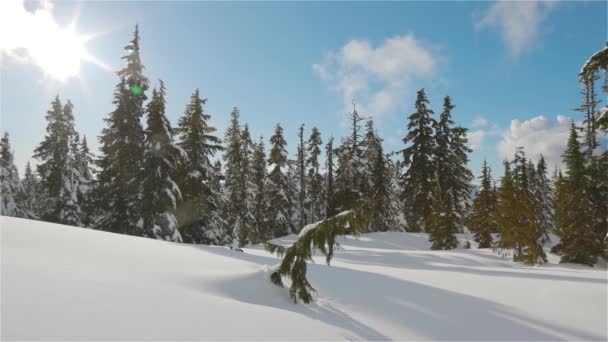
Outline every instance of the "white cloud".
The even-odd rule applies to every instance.
[[[476,116],[473,120],[472,123],[472,127],[482,127],[488,125],[489,121],[485,118],[480,116]]]
[[[541,25],[546,18],[548,13],[555,7],[556,1],[498,1],[493,4],[475,24],[475,28],[478,30],[490,27],[500,30],[503,39],[512,57],[518,57],[527,49],[533,47],[538,37]]]
[[[505,131],[502,139],[498,145],[498,152],[501,158],[507,159],[511,160],[517,147],[524,147],[527,156],[535,160],[542,154],[552,169],[555,166],[562,167],[562,162],[561,157],[567,142],[571,120],[567,117],[559,115],[553,120],[543,116],[538,116],[528,120],[520,121],[516,119],[511,121],[509,129]]]
[[[336,51],[332,51],[327,54],[322,62],[312,66],[314,72],[318,75],[320,79],[327,82],[331,90],[338,92],[342,97],[345,111],[350,109],[352,100],[356,100],[359,111],[364,115],[379,116],[399,109],[405,105],[404,98],[409,86],[413,80],[430,77],[436,70],[438,57],[433,54],[431,47],[416,38],[412,32],[405,35],[388,38],[375,48],[368,40],[352,40]]]

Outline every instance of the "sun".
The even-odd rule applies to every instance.
[[[50,34],[40,37],[32,41],[29,50],[30,56],[35,62],[44,72],[47,76],[60,81],[64,81],[79,74],[81,65],[81,61],[91,59],[85,48],[86,39],[77,35],[73,28],[65,29],[59,28]]]
[[[0,0],[0,31],[7,34],[0,34],[0,53],[5,53],[23,62],[31,62],[39,67],[44,73],[47,78],[62,81],[75,77],[79,77],[82,62],[86,61],[108,70],[111,69],[89,53],[86,48],[86,43],[100,34],[83,35],[76,32],[76,25],[79,15],[79,9],[67,27],[61,26],[53,16],[52,5],[50,1],[41,1],[41,6],[32,12],[25,9],[23,0]]]

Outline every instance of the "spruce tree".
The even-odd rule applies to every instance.
[[[66,158],[66,167],[63,173],[63,181],[58,202],[59,206],[58,218],[61,223],[74,226],[83,226],[82,221],[82,215],[81,200],[85,199],[86,195],[83,191],[86,187],[81,187],[82,181],[80,165],[80,140],[78,134],[75,133],[70,142],[69,152]]]
[[[248,175],[243,173],[248,167],[245,158],[247,156],[249,147],[246,146],[249,142],[243,142],[243,138],[240,121],[240,115],[239,110],[235,107],[231,114],[231,123],[225,134],[225,144],[226,150],[223,157],[224,158],[226,171],[225,176],[225,187],[227,207],[224,213],[226,222],[230,228],[233,243],[236,248],[244,246],[247,243],[249,222],[247,203],[247,181]]]
[[[297,149],[296,169],[298,182],[297,193],[298,202],[296,219],[293,223],[297,222],[297,231],[303,228],[309,221],[309,214],[306,207],[306,201],[307,197],[306,188],[306,169],[305,162],[307,158],[307,152],[304,141],[304,124],[301,124],[298,134],[299,142]]]
[[[425,230],[427,221],[431,212],[432,180],[435,174],[433,163],[433,155],[435,148],[433,129],[436,121],[431,117],[433,111],[426,107],[429,103],[423,88],[417,94],[415,105],[417,111],[409,116],[408,133],[402,140],[408,146],[402,150],[405,169],[401,176],[401,185],[403,190],[401,196],[403,201],[404,215],[407,222],[407,230],[416,232]]]
[[[326,191],[325,196],[325,217],[331,217],[337,214],[337,207],[336,198],[334,190],[335,185],[334,170],[334,158],[333,137],[330,137],[329,141],[326,146],[326,168],[325,187]]]
[[[168,120],[165,115],[166,99],[165,101],[166,91],[164,83],[161,79],[159,90],[153,89],[151,100],[147,107],[147,126],[145,132],[145,177],[143,181],[143,200],[142,213],[144,234],[149,237],[177,242],[182,242],[182,238],[178,228],[178,224],[175,214],[177,203],[181,198],[181,193],[179,187],[172,178],[176,168],[181,158],[186,156],[185,152],[173,142],[173,131]]]
[[[337,162],[338,166],[336,172],[334,193],[338,211],[343,211],[351,209],[355,207],[363,195],[365,184],[368,181],[363,173],[365,165],[363,158],[363,143],[361,133],[361,122],[363,119],[358,113],[355,107],[353,107],[353,112],[349,114],[349,118],[351,125],[351,134],[341,140],[341,145],[337,150]]]
[[[126,66],[117,73],[120,79],[115,89],[113,103],[116,107],[105,120],[107,125],[103,130],[99,138],[101,155],[97,163],[100,170],[97,179],[97,186],[95,190],[96,204],[102,212],[99,224],[101,229],[109,231],[134,235],[144,235],[142,215],[142,181],[145,173],[143,168],[144,156],[144,132],[141,122],[144,110],[145,93],[148,89],[148,79],[143,75],[144,67],[141,62],[139,42],[140,40],[138,26],[136,26],[133,38],[125,48],[127,54],[121,58],[126,61]]]
[[[243,246],[256,240],[257,238],[257,232],[255,229],[255,216],[254,218],[255,205],[253,188],[254,188],[251,163],[254,147],[250,134],[248,125],[246,123],[241,133],[241,138],[242,168],[240,173],[242,176],[240,180],[242,183],[241,187],[243,190],[243,207],[241,231],[242,231],[242,241],[239,241],[239,245]]]
[[[12,152],[9,139],[9,135],[6,131],[0,141],[0,215],[21,217],[23,216],[21,211],[18,207],[16,198],[21,190],[18,173],[14,161],[13,150]]]
[[[200,93],[197,88],[191,96],[183,115],[179,120],[175,132],[178,137],[178,144],[185,152],[187,156],[177,168],[176,181],[182,193],[182,200],[178,204],[176,215],[180,225],[179,229],[184,243],[209,244],[217,244],[220,240],[215,234],[224,228],[214,220],[215,215],[219,214],[220,208],[220,195],[212,188],[212,184],[215,171],[211,159],[217,152],[222,150],[220,139],[214,135],[216,129],[209,125],[210,115],[206,114],[203,107],[207,100],[200,97]]]
[[[561,254],[561,262],[569,262],[585,264],[592,266],[603,253],[602,241],[594,230],[593,223],[592,207],[587,190],[588,186],[586,176],[584,158],[575,125],[572,123],[566,149],[562,155],[566,170],[566,174],[558,184],[556,202],[555,215],[560,243],[552,250]]]
[[[479,178],[481,179],[481,186],[479,191],[473,201],[472,209],[468,219],[468,224],[469,228],[474,234],[474,239],[478,244],[479,248],[488,248],[492,246],[493,239],[491,234],[497,231],[496,212],[496,195],[493,188],[493,184],[490,166],[489,168],[485,159],[482,168],[482,174]]]
[[[310,222],[317,222],[325,217],[325,197],[324,180],[320,170],[320,161],[322,140],[319,130],[315,127],[313,127],[309,138],[307,142],[307,157],[306,161],[307,175],[307,181],[306,185],[307,191],[307,210],[310,216]]]
[[[51,108],[46,114],[47,126],[47,134],[44,139],[34,151],[34,157],[40,161],[37,167],[37,171],[41,178],[41,189],[43,198],[41,206],[40,218],[45,221],[75,225],[79,224],[77,197],[79,182],[79,174],[75,160],[77,149],[74,145],[74,140],[78,139],[74,127],[73,106],[69,100],[63,106],[58,96],[51,104]]]
[[[268,240],[272,238],[272,232],[267,229],[266,223],[267,211],[268,209],[265,200],[265,188],[267,180],[267,169],[265,147],[262,136],[259,141],[254,147],[251,169],[252,173],[253,193],[253,199],[254,203],[253,208],[255,239],[251,242],[255,243]]]
[[[433,199],[434,203],[432,211],[433,218],[428,228],[433,249],[450,249],[458,246],[456,234],[464,230],[464,219],[468,212],[468,203],[470,199],[472,173],[467,167],[468,155],[471,151],[466,145],[467,141],[466,137],[467,129],[459,126],[453,127],[454,123],[451,118],[451,112],[454,107],[449,96],[444,97],[443,110],[435,127],[435,149],[433,155],[433,167],[435,171],[435,178],[436,184],[433,190]]]
[[[33,172],[29,160],[25,166],[24,177],[21,182],[20,188],[18,190],[16,200],[17,206],[20,210],[20,216],[29,219],[37,219],[39,218],[38,214],[40,210],[39,180]],[[10,194],[10,191],[5,192]]]
[[[276,124],[274,133],[270,139],[270,151],[268,159],[268,165],[269,171],[268,178],[268,182],[266,186],[266,199],[268,207],[266,222],[273,238],[283,236],[292,232],[291,211],[291,202],[289,184],[289,180],[287,176],[288,161],[286,147],[286,142],[283,136],[283,129],[280,124]]]
[[[78,198],[81,210],[81,226],[90,228],[96,226],[96,210],[92,196],[92,189],[95,187],[92,168],[94,162],[93,157],[89,149],[86,136],[84,136],[78,147],[78,151],[74,153],[76,157],[76,167],[80,175]]]

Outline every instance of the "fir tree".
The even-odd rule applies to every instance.
[[[604,253],[601,239],[594,230],[593,224],[592,207],[587,190],[587,182],[585,171],[584,159],[574,122],[572,124],[566,149],[562,155],[566,168],[566,175],[558,184],[557,190],[555,216],[560,238],[560,243],[554,247],[553,251],[561,254],[561,262],[571,262],[585,264],[592,266],[596,263],[598,257]]]
[[[21,216],[28,219],[37,219],[39,218],[38,214],[40,210],[40,206],[39,181],[33,172],[29,160],[26,165],[23,179],[16,198],[17,208],[19,208]],[[6,193],[11,193],[7,191]]]
[[[255,218],[254,213],[255,209],[253,188],[254,188],[251,163],[254,147],[247,124],[245,124],[241,134],[241,144],[242,161],[241,168],[241,177],[240,181],[242,182],[241,188],[244,189],[243,196],[243,207],[241,231],[242,231],[242,241],[238,241],[241,247],[256,240],[258,235],[255,229]]]
[[[297,231],[304,227],[308,222],[309,213],[306,209],[306,201],[307,197],[306,190],[306,171],[305,162],[307,158],[307,153],[304,141],[304,124],[302,124],[299,129],[298,135],[299,141],[297,152],[296,166],[298,183],[297,194],[298,194],[297,221],[293,220],[298,223]]]
[[[407,126],[409,132],[403,140],[404,144],[409,145],[402,151],[405,170],[401,177],[402,194],[404,214],[407,221],[408,231],[420,231],[424,230],[431,211],[432,180],[435,174],[432,160],[435,147],[433,132],[435,121],[431,116],[434,112],[426,106],[429,102],[423,88],[417,94],[417,98],[415,103],[416,111],[409,116],[409,122]]]
[[[317,222],[325,217],[325,197],[323,184],[324,180],[320,170],[320,163],[319,159],[321,155],[321,149],[322,141],[320,131],[315,127],[313,127],[309,138],[307,142],[307,152],[306,167],[308,168],[307,175],[307,181],[306,185],[307,191],[307,210],[310,216],[310,222]]]
[[[57,95],[51,105],[51,109],[47,113],[47,134],[44,139],[34,151],[34,155],[40,162],[37,166],[37,171],[41,178],[41,189],[43,196],[40,218],[46,221],[58,223],[71,224],[79,224],[77,197],[77,188],[79,184],[79,174],[75,160],[76,150],[73,140],[78,138],[74,128],[73,106],[69,100],[63,107]]]
[[[96,224],[96,209],[91,195],[94,185],[94,181],[92,169],[93,163],[93,156],[90,151],[87,143],[86,136],[84,136],[78,147],[78,151],[74,153],[76,157],[76,167],[79,173],[78,201],[81,209],[81,224],[85,227],[94,227]]]
[[[325,217],[331,217],[337,213],[337,207],[335,194],[334,189],[335,185],[334,172],[334,158],[333,137],[330,137],[329,141],[326,146],[326,168],[325,187],[326,191],[325,196]]]
[[[338,210],[343,211],[351,209],[355,207],[363,195],[365,184],[368,181],[363,173],[365,165],[363,158],[363,143],[361,135],[361,123],[362,119],[353,105],[353,111],[349,116],[351,124],[351,135],[342,139],[341,145],[337,150],[337,168],[336,173],[334,194]]]
[[[283,129],[280,124],[276,124],[274,133],[269,140],[271,145],[268,160],[269,167],[268,182],[266,186],[266,199],[268,207],[266,222],[273,238],[286,235],[292,232],[291,212],[291,199],[289,196],[289,180],[286,173],[288,167],[288,163],[286,147],[286,142],[283,136]]]
[[[59,222],[69,225],[78,226],[82,226],[82,217],[81,200],[85,199],[86,194],[82,192],[85,187],[81,187],[82,179],[80,165],[80,138],[75,132],[70,143],[69,152],[66,158],[66,167],[63,173],[63,181],[60,193],[58,212]]]
[[[243,173],[248,167],[245,158],[247,154],[248,147],[245,147],[249,142],[243,142],[243,138],[241,128],[239,110],[235,107],[231,114],[231,123],[225,134],[225,138],[226,150],[223,157],[224,157],[226,171],[225,178],[225,187],[227,206],[225,213],[225,218],[230,230],[234,245],[234,247],[240,247],[246,244],[249,233],[248,229],[249,225],[249,221],[247,203],[247,175]]]
[[[109,231],[134,235],[144,235],[143,222],[141,217],[142,189],[144,153],[144,132],[141,121],[144,111],[143,103],[146,99],[145,93],[148,88],[148,79],[143,75],[144,67],[141,62],[139,43],[139,31],[136,25],[133,40],[125,47],[126,55],[122,57],[126,62],[126,66],[117,73],[121,80],[116,86],[113,103],[117,107],[105,120],[108,126],[103,129],[99,139],[101,146],[101,156],[97,163],[100,170],[97,181],[96,194],[96,204],[103,213],[100,222],[100,228]]]
[[[470,229],[474,234],[474,239],[478,244],[480,248],[488,248],[492,246],[493,239],[491,234],[497,231],[496,213],[496,195],[493,187],[493,183],[491,174],[491,170],[488,166],[485,158],[482,169],[482,174],[479,178],[481,179],[481,187],[477,195],[473,201],[472,209],[468,219],[468,225]]]
[[[165,98],[166,92],[164,83],[161,79],[159,90],[153,89],[152,98],[147,107],[147,127],[145,131],[145,177],[143,183],[143,200],[142,213],[144,234],[150,237],[177,242],[182,242],[182,238],[178,229],[178,224],[175,214],[176,204],[181,198],[180,189],[171,176],[174,172],[182,156],[185,156],[185,152],[173,142],[173,131],[165,114],[166,103]]]
[[[205,113],[203,107],[207,100],[200,97],[200,93],[198,89],[192,94],[183,115],[178,122],[178,126],[175,131],[179,138],[178,144],[185,152],[187,156],[178,167],[176,179],[182,194],[182,200],[178,205],[176,213],[180,226],[179,230],[185,243],[210,244],[217,244],[220,240],[216,234],[224,228],[214,218],[220,211],[220,194],[212,188],[212,184],[215,171],[211,159],[217,152],[222,150],[220,139],[213,134],[217,130],[209,125],[210,115]]]
[[[254,243],[268,240],[272,238],[272,232],[269,231],[266,226],[267,208],[264,196],[265,196],[265,188],[267,180],[267,169],[265,149],[263,138],[261,136],[259,142],[254,147],[252,163],[253,202],[254,200],[253,211],[255,231],[255,238]]]
[[[429,227],[430,238],[433,243],[432,249],[449,249],[457,247],[458,243],[455,234],[462,231],[464,226],[464,218],[467,214],[470,197],[472,173],[467,167],[468,155],[471,151],[466,145],[467,141],[466,137],[467,129],[459,126],[453,127],[454,123],[451,118],[451,112],[454,107],[448,95],[444,99],[443,110],[435,128],[435,148],[433,157],[436,185],[434,189],[433,201],[438,201],[434,205],[432,211],[433,216],[432,223]]]
[[[9,216],[15,216],[19,217],[23,216],[20,209],[17,206],[16,198],[21,190],[18,173],[14,161],[13,150],[12,152],[9,139],[9,135],[6,131],[0,141],[0,215]]]

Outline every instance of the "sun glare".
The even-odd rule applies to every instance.
[[[0,36],[0,50],[17,57],[21,60],[29,60],[41,68],[46,76],[55,80],[64,81],[79,75],[82,61],[91,62],[105,69],[109,69],[86,51],[85,43],[94,36],[79,35],[76,31],[76,16],[68,27],[61,27],[53,16],[50,3],[46,2],[47,6],[38,9],[32,13],[25,11],[21,0],[8,0],[0,5],[0,29],[8,34]],[[26,51],[24,56],[20,51]]]

